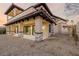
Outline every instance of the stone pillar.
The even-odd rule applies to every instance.
[[[40,41],[43,40],[43,36],[42,27],[42,18],[39,16],[35,18],[35,39],[36,41]]]

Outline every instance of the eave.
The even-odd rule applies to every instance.
[[[23,21],[32,17],[35,18],[36,16],[40,16],[45,19],[47,20],[45,21],[49,21],[51,23],[57,24],[49,18],[47,14],[46,15],[43,11],[39,10],[41,11],[35,11],[26,15],[23,16],[18,19],[12,20],[14,21],[9,22],[6,24],[4,25],[8,25],[21,21]]]
[[[52,17],[59,19],[64,20],[62,21],[67,21],[67,20],[57,16],[53,14],[52,13],[48,7],[46,3],[41,3],[37,4],[33,7],[36,8],[40,6],[44,6],[44,7]],[[54,18],[52,18],[52,19],[53,19]]]

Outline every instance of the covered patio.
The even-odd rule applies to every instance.
[[[56,20],[59,19],[66,21],[66,20],[63,19],[54,15],[52,15],[47,5],[43,3],[41,3],[36,5],[35,5],[28,8],[19,14],[9,20],[7,24],[5,24],[7,27],[8,29],[6,30],[10,32],[8,33],[12,33],[17,34],[14,36],[18,36],[23,37],[28,39],[31,38],[29,39],[40,41],[49,37],[51,33],[52,35],[53,31],[53,25],[55,24],[56,26]]]

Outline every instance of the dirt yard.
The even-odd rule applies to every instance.
[[[79,43],[76,47],[74,44],[74,41],[70,38],[65,36],[59,37],[52,37],[48,39],[50,40],[46,40],[41,42],[35,42],[27,39],[23,39],[18,37],[16,37],[9,35],[0,35],[0,55],[3,56],[73,56],[71,55],[75,56],[79,56]]]

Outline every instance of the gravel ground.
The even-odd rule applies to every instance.
[[[48,39],[50,40],[46,40],[41,42],[35,42],[27,39],[23,39],[18,37],[16,37],[9,35],[0,35],[0,55],[3,56],[79,56],[79,43],[76,47],[74,44],[74,40],[73,42],[72,38],[69,38],[65,36],[59,37],[52,37]]]

